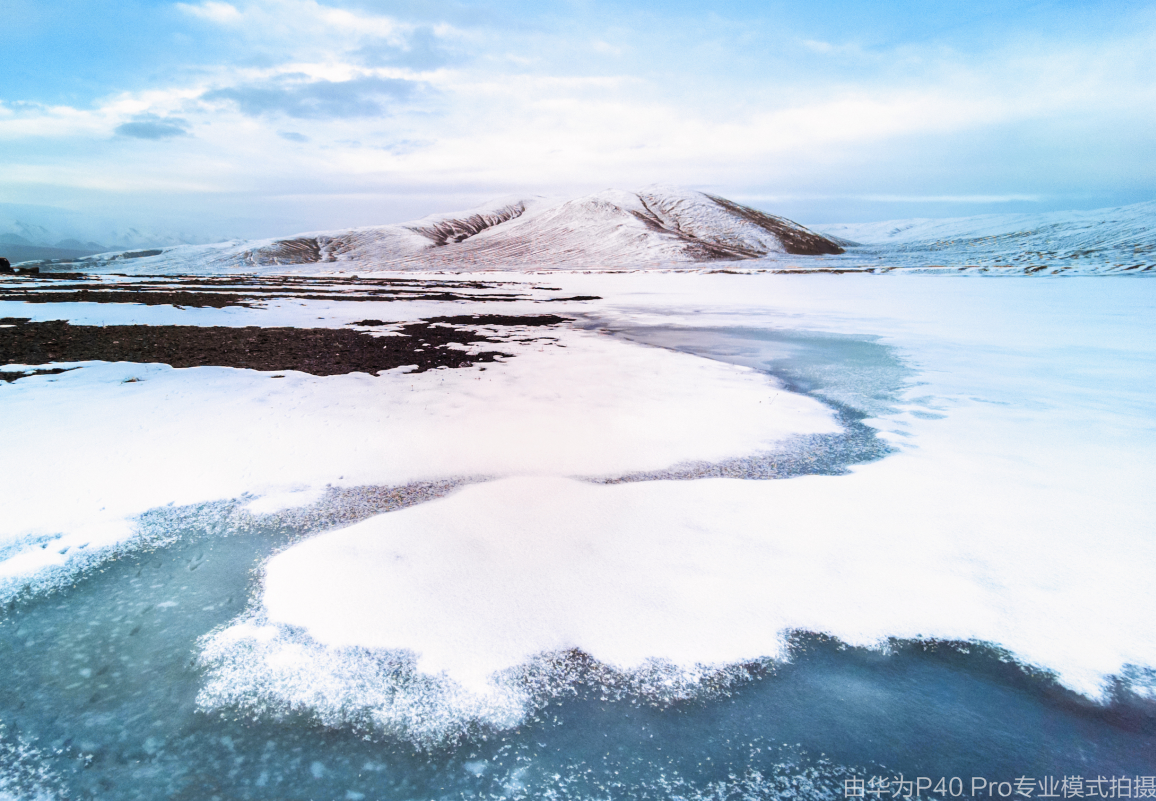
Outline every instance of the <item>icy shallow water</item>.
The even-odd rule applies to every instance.
[[[408,743],[343,727],[322,727],[308,714],[258,718],[198,713],[195,699],[204,679],[194,660],[198,636],[236,615],[254,585],[250,569],[289,540],[295,532],[272,529],[220,538],[189,530],[176,545],[120,558],[66,590],[17,604],[0,623],[0,713],[8,745],[29,744],[22,758],[5,752],[0,789],[33,798],[36,783],[57,797],[125,799],[186,798],[318,799],[499,798],[841,798],[844,779],[877,775],[992,777],[1149,774],[1156,768],[1156,716],[1140,703],[1097,706],[984,650],[898,643],[891,654],[845,648],[823,637],[797,636],[788,662],[752,669],[752,678],[719,697],[657,705],[636,697],[610,698],[604,686],[580,684],[514,730],[481,732],[455,746],[420,752]]]

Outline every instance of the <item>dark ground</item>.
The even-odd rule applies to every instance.
[[[2,363],[31,365],[96,360],[113,362],[164,363],[175,367],[220,366],[269,371],[294,370],[322,376],[361,372],[371,373],[414,364],[416,373],[440,367],[467,367],[477,363],[492,362],[508,354],[496,351],[467,352],[447,346],[502,342],[503,340],[470,329],[479,326],[552,326],[569,320],[555,315],[506,316],[475,315],[471,316],[436,317],[403,325],[393,330],[402,336],[377,336],[352,330],[331,328],[109,325],[105,326],[72,325],[64,320],[34,323],[24,318],[0,318],[0,353]],[[361,321],[373,325],[379,321]]]

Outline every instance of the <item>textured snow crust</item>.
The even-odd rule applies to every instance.
[[[510,726],[574,678],[566,656],[580,652],[651,699],[717,685],[746,662],[784,656],[784,635],[796,629],[829,633],[849,643],[884,647],[889,637],[992,642],[1090,698],[1104,699],[1116,678],[1139,694],[1153,694],[1156,634],[1153,624],[1156,509],[1147,486],[1156,450],[1156,413],[1149,390],[1156,375],[1156,292],[1149,283],[1094,280],[977,282],[918,276],[883,282],[868,276],[834,276],[821,284],[806,276],[630,275],[565,277],[567,290],[602,292],[601,320],[644,337],[646,327],[686,326],[709,344],[708,328],[779,327],[878,338],[901,351],[918,375],[899,405],[869,420],[900,452],[845,476],[759,482],[728,479],[600,485],[578,481],[559,470],[471,485],[442,500],[382,516],[297,544],[268,562],[263,600],[248,614],[205,641],[204,662],[210,669],[201,704],[314,709],[325,720],[359,715],[424,743],[481,725]]]

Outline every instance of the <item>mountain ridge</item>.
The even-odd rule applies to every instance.
[[[729,271],[854,272],[920,271],[1025,274],[1156,272],[1156,201],[1090,211],[991,215],[938,219],[922,218],[871,223],[817,225],[810,228],[722,197],[683,188],[656,185],[633,191],[611,189],[578,198],[550,198],[534,195],[500,197],[466,211],[434,214],[402,223],[310,232],[283,237],[118,252],[41,262],[48,270],[113,271],[135,273],[326,272],[540,270],[725,269]]]
[[[169,272],[192,269],[233,270],[318,266],[339,263],[360,269],[395,270],[473,270],[506,267],[581,268],[625,268],[757,259],[772,253],[800,255],[839,254],[843,250],[835,241],[784,218],[770,215],[723,198],[676,187],[654,186],[632,192],[611,189],[575,199],[550,199],[538,196],[497,199],[467,211],[433,215],[405,223],[304,233],[288,237],[164,248],[159,254],[136,258],[126,253],[105,254],[85,260],[81,267],[125,269],[127,260],[133,260],[132,270]]]

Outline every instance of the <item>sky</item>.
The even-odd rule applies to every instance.
[[[572,195],[658,183],[692,186],[810,224],[1008,212],[1098,208],[1156,199],[1156,7],[1153,3],[1041,0],[828,0],[708,3],[685,0],[410,2],[326,0],[0,0],[5,35],[0,68],[0,218],[93,219],[199,242],[401,221],[466,207],[503,195]]]

